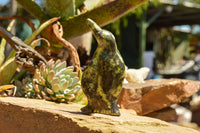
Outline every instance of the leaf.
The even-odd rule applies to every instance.
[[[17,65],[14,61],[15,58],[13,58],[15,57],[11,58],[4,63],[0,68],[0,85],[5,84],[9,84],[16,71]]]
[[[23,6],[23,8],[29,12],[30,13],[37,18],[41,18],[39,19],[41,23],[49,19],[49,17],[44,11],[41,7],[40,9],[40,6],[35,3],[34,0],[16,0],[19,4]]]
[[[2,39],[0,45],[0,66],[3,64],[5,57],[4,51],[5,53],[6,40],[4,39]]]
[[[10,89],[16,87],[13,85],[2,85],[4,86],[0,86],[0,92]]]
[[[75,7],[78,8],[83,4],[85,0],[75,0]]]
[[[93,9],[98,6],[102,5],[104,2],[109,1],[107,0],[85,0],[84,4],[85,4],[87,10],[89,10]]]
[[[74,16],[75,12],[75,9],[74,0],[46,0],[45,4],[44,5],[45,8],[47,12],[50,17],[57,17],[61,16],[62,18],[62,19]]]
[[[105,2],[109,0],[76,0],[75,2],[76,8],[78,8],[82,5],[84,4],[87,10],[90,10],[96,7],[101,5]]]
[[[5,58],[4,51],[5,53],[6,40],[4,39],[2,39],[0,45],[0,67],[3,63]],[[12,20],[8,26],[7,29],[9,32],[11,30],[15,22],[15,20]]]

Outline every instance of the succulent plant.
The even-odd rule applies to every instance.
[[[48,61],[47,65],[43,64],[37,69],[36,68],[35,73],[32,79],[28,78],[26,78],[22,81],[24,92],[24,96],[30,98],[46,99],[46,100],[58,102],[67,102],[65,103],[72,102],[78,102],[85,96],[80,88],[80,82],[78,76],[78,72],[74,72],[74,67],[72,66],[66,67],[66,63],[65,61],[61,62],[60,60],[55,61],[51,60],[49,61]],[[23,91],[19,91],[23,89],[19,89],[17,94],[19,94],[23,97]]]

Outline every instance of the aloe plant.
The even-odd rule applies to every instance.
[[[43,0],[44,5],[45,6],[41,7],[31,0],[17,0],[18,3],[22,5],[24,9],[25,9],[36,18],[41,22],[43,22],[52,17],[56,17],[61,16],[61,20],[60,21],[63,27],[64,31],[63,38],[67,39],[71,39],[75,37],[84,33],[88,32],[89,30],[88,26],[85,23],[86,19],[89,18],[93,19],[98,25],[103,26],[104,26],[114,21],[129,12],[133,10],[142,4],[148,1],[149,0],[98,0],[94,2],[94,0],[55,0]],[[78,12],[78,8],[85,3],[86,8],[88,8],[88,11],[83,13],[76,13]],[[46,29],[41,34],[49,40],[52,40],[49,35]]]

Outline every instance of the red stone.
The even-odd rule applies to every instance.
[[[138,115],[143,115],[168,107],[173,104],[178,103],[180,103],[195,93],[200,89],[200,82],[196,81],[177,79],[155,79],[151,80],[148,80],[144,83],[132,83],[124,84],[121,93],[119,97],[118,103],[122,109],[132,109],[136,111]]]

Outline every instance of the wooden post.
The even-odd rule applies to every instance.
[[[140,19],[139,24],[139,67],[142,67],[143,65],[144,58],[144,54],[143,54],[145,50],[146,44],[146,32],[147,28],[146,15],[146,11],[143,10],[143,13]]]
[[[144,54],[146,47],[146,33],[147,29],[160,15],[164,12],[164,8],[162,9],[153,16],[147,21],[146,20],[146,12],[148,11],[144,10],[143,9],[143,13],[140,19],[139,24],[139,67],[143,67],[144,58]]]

